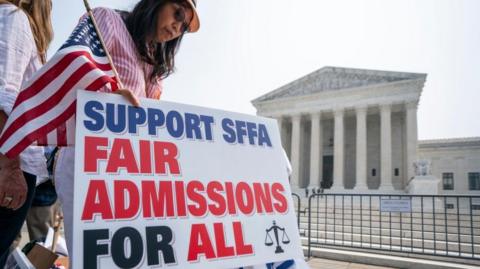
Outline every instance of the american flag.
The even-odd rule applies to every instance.
[[[12,111],[9,116],[0,138],[0,152],[11,158],[18,156],[24,149],[35,142],[39,145],[50,145],[65,146],[74,144],[75,128],[76,90],[96,91],[105,86],[112,90],[116,90],[118,86],[104,49],[90,17],[85,16],[79,23],[69,38],[46,65],[41,68],[29,81],[25,88],[21,90],[16,100]]]

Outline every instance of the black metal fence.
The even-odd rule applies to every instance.
[[[312,194],[309,198],[307,211],[308,225],[307,229],[308,237],[308,256],[311,257],[311,248],[315,246],[336,246],[408,253],[453,257],[480,260],[480,196],[462,196],[402,195],[354,194]]]
[[[297,208],[296,207],[297,220],[297,224],[299,228],[300,226],[300,218],[302,213],[303,213],[301,209],[301,199],[299,195],[295,193],[292,193],[292,195],[295,199],[297,201],[295,201]]]

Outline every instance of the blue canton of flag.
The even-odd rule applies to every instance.
[[[86,17],[79,23],[72,33],[69,38],[60,49],[61,50],[71,46],[82,46],[89,47],[91,51],[95,56],[100,57],[106,57],[106,53],[102,46],[99,38],[97,34],[92,21],[90,17]]]

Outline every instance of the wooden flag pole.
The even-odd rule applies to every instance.
[[[57,213],[58,214],[55,214],[54,228],[53,226],[54,232],[53,241],[52,243],[51,250],[54,254],[55,253],[58,240],[60,231],[61,224],[63,221],[63,216],[61,216]]]
[[[99,39],[108,59],[110,65],[119,85],[119,89],[124,89],[124,85],[121,80],[116,69],[114,65],[110,54],[106,46],[101,33],[98,27],[93,13],[88,2],[88,0],[83,0],[86,9],[88,14],[91,19],[95,29],[98,35]]]

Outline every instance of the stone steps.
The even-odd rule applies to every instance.
[[[437,226],[425,224],[423,226],[420,224],[412,224],[414,225],[395,223],[372,223],[364,222],[361,224],[358,222],[351,223],[346,221],[342,222],[341,220],[329,220],[326,224],[322,221],[320,222],[312,221],[310,226],[314,229],[325,230],[325,226],[329,229],[334,228],[338,230],[342,230],[341,226],[345,230],[353,230],[359,233],[366,233],[371,231],[389,230],[402,233],[406,236],[410,236],[410,232],[417,234],[425,233],[425,234],[434,232],[438,234],[459,234],[467,236],[480,236],[480,228],[474,228],[472,233],[472,228],[467,226],[462,226],[458,227],[454,226],[446,227],[442,225],[437,225]],[[308,222],[302,221],[301,220],[299,229],[308,229]]]
[[[346,249],[334,249],[322,247],[312,247],[311,252],[312,256],[321,258],[344,261],[345,262],[366,263],[371,265],[410,269],[472,269],[479,268],[480,262],[479,260],[469,260],[458,258],[446,258],[439,256],[431,256],[432,259],[436,259],[438,260],[425,259],[425,255],[420,255],[408,253],[398,253],[399,256],[392,256],[390,250],[382,251],[375,251],[380,253],[372,253],[367,250],[358,251],[354,251]],[[306,247],[303,247],[306,256],[308,255]]]
[[[433,230],[433,224],[423,224],[423,232],[421,224],[417,224],[403,223],[401,230],[400,223],[378,222],[376,223],[372,221],[371,226],[369,221],[358,221],[344,220],[343,226],[341,220],[335,220],[331,218],[326,219],[327,225],[325,225],[325,219],[320,219],[312,218],[311,228],[312,226],[311,236],[313,245],[343,245],[355,248],[361,247],[368,248],[403,251],[410,252],[430,254],[436,253],[440,255],[458,256],[459,252],[467,258],[471,258],[472,252],[480,258],[480,228],[474,228],[472,238],[472,228],[467,226],[463,227],[461,225],[470,225],[470,222],[460,221],[456,221],[455,225],[460,224],[462,227],[447,227],[447,234],[445,231],[445,227],[440,225],[436,220],[435,233]],[[308,247],[308,226],[307,217],[302,216],[299,228],[303,245]],[[359,223],[364,223],[362,228]],[[401,221],[399,217],[397,221]]]
[[[322,231],[311,231],[311,241],[315,244],[329,244],[353,246],[361,246],[362,244],[365,246],[376,248],[381,245],[389,249],[391,247],[399,248],[402,246],[406,249],[418,248],[417,252],[421,252],[428,249],[432,250],[435,249],[438,251],[446,251],[458,253],[459,249],[463,253],[478,253],[480,256],[480,243],[474,244],[472,250],[472,244],[468,242],[457,242],[449,241],[448,243],[444,240],[436,239],[438,240],[415,238],[405,238],[396,236],[382,235],[383,236],[375,235],[366,235],[354,234],[346,232],[342,234],[337,232],[329,231],[326,232]],[[308,246],[308,233],[301,236],[302,245]]]
[[[313,222],[311,225],[312,230],[323,231],[350,232],[356,234],[386,235],[391,234],[408,238],[412,237],[415,238],[422,238],[434,240],[434,239],[443,240],[448,236],[448,241],[455,241],[470,242],[472,239],[471,228],[460,228],[460,233],[458,233],[458,229],[451,229],[454,230],[446,233],[444,229],[437,229],[434,233],[432,229],[427,229],[421,230],[421,226],[412,226],[413,230],[407,229],[405,226],[402,230],[397,227],[389,227],[389,225],[375,226],[369,227],[371,226],[366,225],[362,227],[358,226],[344,225],[342,227],[341,223],[323,225],[323,223],[318,224]],[[478,230],[474,230],[473,239],[475,243],[480,243],[480,234]],[[299,228],[301,232],[308,230],[308,223],[301,222]]]
[[[446,240],[448,237],[448,241],[463,242],[470,243],[473,238],[474,243],[480,244],[480,235],[474,234],[473,236],[468,233],[451,233],[427,231],[415,231],[395,229],[384,228],[378,228],[343,226],[338,225],[338,226],[329,225],[328,224],[326,228],[325,225],[312,225],[312,232],[318,231],[319,232],[338,232],[336,233],[346,232],[354,234],[372,235],[381,236],[390,236],[388,235],[396,236],[404,238],[412,238],[434,240]],[[301,223],[299,229],[301,233],[307,233],[308,229],[308,224],[304,223]]]
[[[456,212],[447,212],[447,215],[443,212],[422,212],[403,213],[391,212],[393,213],[385,212],[381,212],[377,210],[370,210],[366,209],[362,210],[358,209],[358,210],[342,210],[341,208],[333,209],[333,208],[325,210],[326,209],[322,208],[317,210],[315,208],[311,213],[311,217],[322,216],[343,216],[351,218],[358,219],[362,216],[362,218],[382,219],[395,218],[412,219],[437,220],[442,221],[446,219],[448,221],[467,221],[480,222],[480,214],[476,214],[472,215],[468,213],[457,214]],[[308,210],[304,207],[301,211],[301,217],[308,217]]]
[[[358,215],[354,215],[353,217],[349,214],[343,214],[339,213],[334,215],[332,214],[325,215],[321,214],[312,214],[310,218],[314,221],[318,221],[323,222],[326,218],[327,222],[342,221],[342,215],[344,222],[355,222],[359,224],[362,222],[365,224],[372,222],[373,223],[399,223],[401,222],[405,225],[415,224],[418,225],[422,225],[450,226],[465,226],[472,227],[480,229],[480,220],[472,220],[464,218],[456,219],[451,219],[447,217],[446,222],[444,217],[426,218],[413,218],[402,216],[386,216],[378,217],[380,216]],[[300,222],[308,222],[309,216],[300,215]]]
[[[480,211],[470,209],[470,201],[466,199],[462,200],[457,213],[456,199],[447,198],[446,202],[455,204],[453,209],[445,208],[445,201],[437,198],[425,198],[422,210],[420,200],[412,199],[412,212],[405,213],[393,212],[379,212],[379,198],[359,197],[354,198],[337,196],[334,203],[334,196],[324,196],[328,198],[312,199],[311,224],[311,241],[315,247],[327,247],[352,249],[377,253],[387,251],[394,255],[417,255],[421,256],[432,255],[432,259],[456,259],[468,263],[472,262],[480,264]],[[299,230],[301,235],[301,242],[304,247],[308,247],[308,207],[308,200],[302,199]],[[480,199],[475,199],[472,203],[479,204]]]

